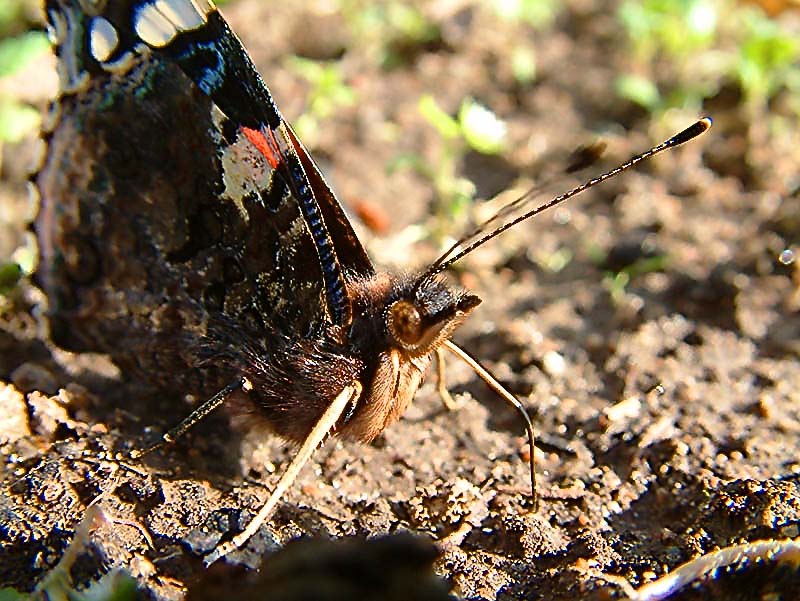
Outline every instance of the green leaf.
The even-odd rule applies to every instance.
[[[536,54],[532,48],[518,46],[512,51],[511,60],[512,71],[517,82],[521,84],[530,84],[536,79],[537,73],[537,69]]]
[[[551,25],[557,15],[562,9],[561,3],[554,0],[496,0],[493,4],[496,12],[502,17],[514,21],[523,21],[536,28],[542,29]]]
[[[49,41],[44,33],[32,31],[19,36],[0,41],[0,77],[8,76],[22,69],[32,60],[49,49]]]
[[[309,110],[316,118],[323,119],[330,117],[339,107],[350,106],[356,102],[356,92],[345,82],[338,63],[324,63],[300,57],[292,57],[288,64],[291,69],[300,75],[312,85],[309,96]]]
[[[116,569],[106,574],[97,581],[91,583],[89,587],[73,596],[83,601],[134,601],[136,598],[136,590],[137,584],[135,579],[131,575],[120,569]]]
[[[41,121],[41,115],[36,109],[9,99],[4,99],[0,96],[0,142],[17,143],[28,134],[38,129]]]
[[[631,74],[619,76],[615,82],[615,90],[618,96],[622,97],[648,109],[652,110],[660,104],[661,98],[659,91],[654,82],[644,77]]]
[[[23,272],[21,267],[17,263],[11,262],[6,263],[0,263],[0,293],[4,293],[12,289],[22,276]]]
[[[440,108],[433,96],[426,94],[419,99],[418,108],[423,117],[434,127],[443,138],[451,140],[461,137],[461,129],[458,122]]]
[[[393,2],[388,5],[387,10],[387,17],[389,22],[397,31],[397,35],[408,40],[412,40],[421,43],[427,42],[436,39],[439,34],[438,28],[417,8],[407,3]]]
[[[797,76],[800,59],[800,40],[783,31],[772,22],[766,19],[753,19],[749,22],[750,32],[748,38],[741,44],[738,68],[738,74],[742,87],[750,98],[762,99],[770,96]]]

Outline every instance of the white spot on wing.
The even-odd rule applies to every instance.
[[[117,32],[113,25],[109,21],[102,17],[94,17],[90,24],[90,51],[92,55],[97,61],[102,62],[107,61],[117,47],[119,40]]]
[[[135,61],[143,55],[143,51],[139,51],[135,58],[133,52],[126,52],[116,60],[112,62],[107,62],[103,64],[104,70],[110,73],[123,74],[129,72],[135,65]]]
[[[220,157],[221,161],[223,182],[225,188],[220,199],[233,202],[245,222],[250,219],[242,201],[247,195],[267,189],[270,185],[273,170],[264,157],[245,137],[237,135],[237,139],[232,144],[224,143],[219,139],[218,144],[221,149]],[[215,125],[214,129],[218,136],[223,127],[222,122],[228,118],[214,105],[212,116]]]
[[[174,37],[179,33],[176,27],[160,12],[155,4],[151,3],[145,3],[138,7],[135,17],[135,30],[140,39],[152,47],[163,47],[170,43]]]
[[[222,196],[230,199],[239,204],[244,197],[252,193],[256,193],[269,187],[272,169],[263,156],[252,145],[247,139],[241,136],[231,145],[224,147],[221,157],[223,171],[225,190]]]
[[[156,0],[155,5],[156,9],[179,31],[189,31],[203,26],[206,21],[206,12],[201,10],[190,0]]]

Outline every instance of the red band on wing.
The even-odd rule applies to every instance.
[[[273,135],[271,130],[268,129],[269,133],[269,138],[260,131],[242,126],[241,130],[248,139],[259,151],[267,160],[273,169],[276,169],[281,161],[280,154],[277,143]]]

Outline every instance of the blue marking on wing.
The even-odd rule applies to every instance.
[[[264,82],[241,43],[218,12],[210,12],[206,26],[180,34],[163,50],[174,58],[185,72],[203,92],[211,97],[223,113],[238,124],[257,129],[265,125],[276,131],[283,120]]]
[[[226,78],[226,64],[215,43],[198,43],[187,50],[183,57],[185,61],[190,61],[198,65],[193,77],[194,82],[206,95],[213,97],[222,87]],[[198,60],[201,56],[205,60]]]
[[[319,210],[318,204],[307,182],[306,175],[297,157],[292,156],[289,167],[295,189],[296,198],[317,250],[324,282],[329,310],[331,311],[334,322],[340,324],[345,322],[349,317],[348,309],[349,305],[342,282],[342,275],[339,263],[334,250],[331,245],[331,240]]]

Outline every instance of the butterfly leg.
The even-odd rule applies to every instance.
[[[445,340],[443,346],[469,366],[480,378],[506,402],[517,410],[524,419],[529,441],[529,462],[531,481],[531,493],[535,510],[537,506],[537,501],[535,467],[535,436],[532,422],[523,404],[494,378],[491,374],[465,351],[449,340]]]
[[[243,390],[246,392],[252,389],[252,384],[245,377],[240,377],[235,380],[202,404],[176,426],[164,434],[161,440],[143,449],[137,449],[130,452],[130,458],[137,459],[157,449],[166,444],[172,443],[197,423],[215,410],[234,392],[238,390]]]
[[[248,523],[244,530],[231,540],[216,547],[204,560],[204,564],[208,566],[244,545],[258,530],[269,517],[283,495],[290,487],[303,467],[328,434],[332,432],[336,424],[351,401],[360,397],[362,387],[360,383],[356,381],[344,388],[325,411],[308,435],[293,459],[281,477],[275,488],[256,516]]]
[[[437,347],[435,351],[437,371],[437,391],[443,404],[448,410],[453,411],[460,409],[464,403],[455,400],[449,392],[447,388],[446,375],[445,356],[442,347]]]

